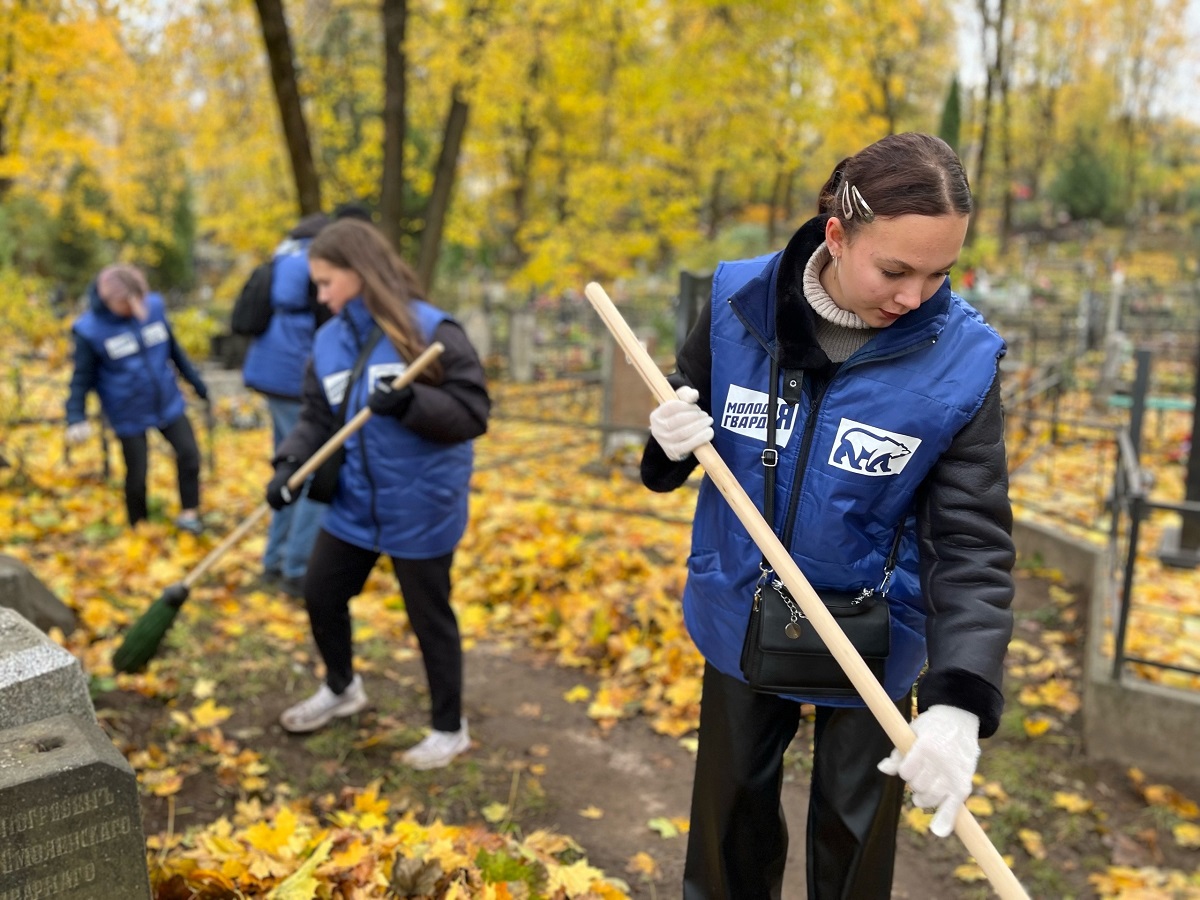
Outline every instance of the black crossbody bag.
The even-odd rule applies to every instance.
[[[340,469],[346,454],[344,443],[321,465],[313,475],[308,490],[308,498],[316,502],[327,503],[331,502],[336,491]],[[337,432],[345,423],[347,409],[352,391],[361,374],[367,359],[383,334],[382,330],[376,325],[362,347],[349,378],[338,418],[333,433]]]
[[[763,558],[740,660],[742,672],[753,689],[765,693],[801,695],[820,699],[858,697],[858,692],[800,607]],[[882,684],[890,643],[890,616],[886,595],[895,564],[903,528],[898,527],[878,588],[866,588],[857,592],[822,589],[816,592],[873,674]],[[767,446],[762,456],[764,467],[764,517],[774,530],[775,471],[778,463],[776,436],[778,366],[772,360],[767,422]],[[784,524],[782,539],[784,547],[790,547],[795,521],[795,503]]]

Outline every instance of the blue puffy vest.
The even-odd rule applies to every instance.
[[[905,528],[888,596],[892,615],[892,649],[886,665],[885,690],[895,700],[911,688],[925,661],[924,604],[920,589],[913,506],[917,488],[955,436],[979,409],[994,379],[1005,343],[967,303],[951,292],[948,278],[932,298],[874,336],[841,366],[820,395],[812,383],[803,383],[801,402],[777,407],[776,533],[780,535],[799,471],[799,499],[790,553],[813,588],[855,589],[878,586],[898,527]],[[719,265],[713,281],[711,343],[712,354],[711,397],[716,449],[761,511],[764,486],[762,456],[765,444],[771,350],[775,347],[775,284],[780,254]],[[700,486],[684,602],[685,620],[691,637],[707,660],[725,674],[742,679],[739,659],[762,554],[723,497],[707,477]],[[862,706],[858,698],[840,701],[799,697],[825,705]]]
[[[167,323],[163,298],[157,293],[148,293],[144,301],[149,315],[144,323],[135,318],[117,316],[100,301],[93,288],[91,309],[79,317],[73,325],[74,335],[88,342],[98,363],[95,386],[103,411],[116,434],[121,437],[140,434],[151,428],[163,428],[184,414],[185,403],[176,380],[176,370],[171,360],[171,334]]]
[[[304,370],[312,351],[316,320],[309,303],[308,247],[311,241],[288,239],[277,251],[273,259],[271,293],[272,315],[267,330],[250,343],[243,366],[243,381],[247,387],[271,395],[293,399],[301,398]]]
[[[348,543],[402,558],[421,559],[437,557],[453,551],[467,525],[469,483],[473,465],[473,443],[442,444],[420,437],[390,416],[372,416],[362,429],[348,439],[335,495],[323,520],[323,529]],[[314,370],[336,415],[346,403],[345,422],[365,406],[370,393],[381,376],[401,374],[407,366],[386,336],[378,340],[348,398],[344,397],[349,376],[374,323],[361,298],[357,298],[317,331],[313,351]],[[435,328],[450,315],[424,302],[414,300],[413,307],[417,323],[427,343],[431,341]]]

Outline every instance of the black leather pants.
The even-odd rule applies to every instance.
[[[780,798],[783,773],[782,758],[799,725],[800,703],[757,692],[706,664],[683,893],[686,900],[779,900],[789,840]],[[903,794],[903,781],[880,773],[875,766],[891,752],[893,745],[868,708],[817,707],[806,851],[808,900],[888,900],[891,894],[897,829]],[[911,701],[907,695],[896,704],[907,721],[911,715]]]

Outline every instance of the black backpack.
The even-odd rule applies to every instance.
[[[273,260],[261,264],[254,269],[244,285],[232,310],[230,327],[234,334],[250,336],[262,335],[268,328],[272,314],[271,292],[273,277]]]

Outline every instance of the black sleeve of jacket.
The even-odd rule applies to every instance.
[[[942,703],[970,711],[980,717],[980,737],[990,737],[997,729],[1004,703],[1002,690],[1003,662],[1014,624],[1011,609],[1014,587],[1011,571],[1015,560],[999,380],[998,375],[977,414],[958,434],[924,482],[916,498],[921,582],[927,608],[928,668],[918,688],[918,712]]]
[[[474,348],[458,323],[448,320],[442,322],[433,333],[433,340],[443,343],[444,349],[439,358],[443,372],[443,379],[437,386],[414,381],[412,402],[399,421],[407,428],[424,438],[440,443],[457,443],[478,437],[486,433],[491,404],[482,365]]]
[[[711,305],[704,303],[696,322],[677,354],[675,371],[668,379],[672,387],[677,389],[685,384],[696,388],[699,394],[698,406],[711,414],[711,351],[710,347]],[[650,436],[644,449],[640,470],[641,478],[645,486],[654,492],[668,492],[683,485],[699,463],[694,454],[681,461],[670,460],[654,437]]]
[[[281,442],[276,455],[272,460],[272,465],[290,456],[301,463],[310,457],[334,434],[339,426],[325,395],[322,385],[317,377],[310,357],[306,364],[302,387],[301,410],[295,427]]]

